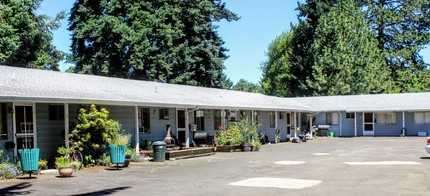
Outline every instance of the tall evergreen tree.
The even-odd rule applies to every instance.
[[[430,76],[427,63],[426,65],[419,53],[421,49],[430,43],[430,2],[426,0],[363,0],[367,16],[368,22],[373,29],[379,44],[378,46],[385,56],[385,60],[390,68],[392,77],[396,83],[397,92],[406,92],[429,91],[430,87],[427,81]]]
[[[42,0],[0,0],[0,64],[5,65],[24,67],[43,69],[54,70],[59,71],[59,62],[64,58],[64,54],[52,45],[52,31],[58,28],[60,24],[59,21],[65,17],[65,13],[60,13],[53,19],[45,15],[39,15],[35,12],[39,7]]]
[[[223,62],[227,57],[223,40],[218,36],[214,22],[224,19],[230,21],[239,19],[236,15],[224,7],[226,5],[219,0],[161,0],[157,1],[143,0],[132,0],[126,1],[114,0],[108,1],[98,0],[94,1],[76,0],[71,12],[69,30],[73,32],[72,45],[72,59],[76,64],[76,71],[82,73],[148,80],[193,85],[213,87],[223,87],[226,78],[223,72],[224,67]]]
[[[329,13],[323,15],[320,19],[315,34],[312,46],[313,57],[312,75],[308,76],[307,85],[312,88],[313,95],[340,95],[361,94],[378,93],[390,91],[392,88],[389,71],[382,56],[380,51],[377,46],[377,42],[366,22],[364,15],[360,10],[353,0],[343,0],[333,7]]]

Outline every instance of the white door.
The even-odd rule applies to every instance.
[[[363,135],[366,136],[374,136],[374,113],[363,113]]]
[[[37,147],[36,128],[35,104],[14,104],[14,122],[13,126],[14,130],[14,141],[16,145],[16,149],[28,149]]]

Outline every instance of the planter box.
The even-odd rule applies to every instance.
[[[22,169],[24,172],[33,171],[37,171],[38,169],[39,153],[39,149],[37,148],[33,148],[35,149],[22,149],[18,150],[19,157],[21,162]]]
[[[125,161],[126,146],[120,146],[116,145],[112,144],[114,145],[109,145],[110,149],[110,154],[111,162],[114,164],[123,164]]]
[[[241,151],[241,146],[239,145],[235,145],[231,146],[217,146],[216,148],[216,152],[234,152]]]

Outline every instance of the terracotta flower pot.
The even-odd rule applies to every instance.
[[[74,170],[73,167],[59,167],[58,170],[60,176],[63,177],[71,177],[73,173]]]

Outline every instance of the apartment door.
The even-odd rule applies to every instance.
[[[177,129],[177,140],[178,138],[179,142],[184,143],[185,141],[186,122],[185,113],[186,115],[186,113],[184,109],[179,109],[178,108],[176,117]]]
[[[364,113],[363,116],[363,135],[366,136],[374,136],[374,113]]]
[[[15,104],[14,107],[14,140],[17,149],[22,149],[33,148],[37,147],[36,144],[36,130],[35,109],[34,111],[35,105],[33,104]]]

